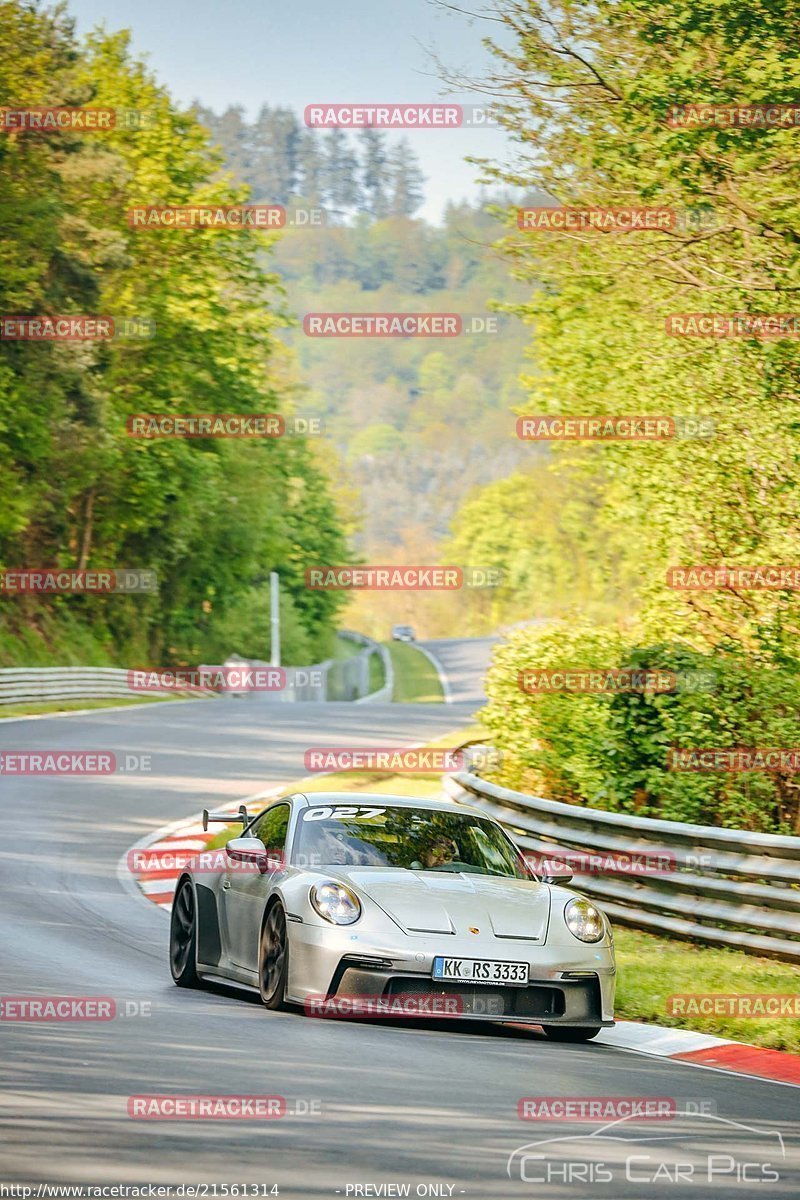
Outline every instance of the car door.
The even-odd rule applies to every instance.
[[[265,902],[276,876],[282,872],[291,811],[290,803],[284,801],[275,804],[265,811],[247,832],[248,836],[259,838],[268,850],[267,870],[263,872],[254,864],[248,863],[229,862],[222,881],[222,891],[225,914],[226,947],[229,958],[235,965],[254,972],[257,970],[258,945],[261,919]]]

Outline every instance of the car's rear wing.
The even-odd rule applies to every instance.
[[[244,828],[250,821],[250,817],[244,804],[241,804],[236,814],[220,812],[213,812],[206,809],[203,810],[203,830],[207,832],[210,822],[216,822],[228,824],[240,822]]]

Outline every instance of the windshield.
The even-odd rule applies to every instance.
[[[520,854],[498,825],[491,821],[474,815],[406,807],[333,805],[313,807],[302,812],[293,860],[299,866],[366,866],[404,868],[418,871],[459,872],[526,879],[532,878]]]

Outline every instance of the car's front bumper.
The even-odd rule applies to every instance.
[[[352,1001],[353,1015],[365,1015],[450,1016],[476,1020],[512,1021],[532,1024],[594,1027],[613,1025],[616,971],[611,945],[533,946],[527,942],[485,940],[415,935],[411,949],[369,944],[359,936],[354,937],[348,927],[328,928],[290,921],[290,963],[287,999],[303,1005],[309,1012],[321,1012],[321,998],[334,998],[338,1003],[328,1007],[346,1014]],[[438,981],[432,978],[433,959],[441,955],[529,962],[529,984],[521,987]]]

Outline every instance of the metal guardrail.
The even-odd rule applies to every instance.
[[[357,699],[355,703],[371,703],[392,702],[394,690],[394,672],[391,657],[386,647],[363,635],[352,631],[340,631],[339,637],[353,641],[364,646],[367,651],[367,687],[369,676],[369,657],[374,654],[378,656],[381,663],[384,679],[383,687],[373,692],[364,694]]]
[[[284,701],[306,701],[347,700],[361,703],[391,701],[393,689],[393,671],[390,657],[385,647],[358,633],[343,631],[338,635],[364,646],[359,653],[344,659],[331,659],[309,667],[287,668],[287,687],[277,691],[250,691],[251,698]],[[143,690],[131,688],[129,670],[124,668],[71,666],[46,668],[0,668],[0,705],[90,699],[129,699],[143,696]],[[146,690],[148,695],[207,697],[237,693],[231,689],[196,686],[180,689],[171,687],[160,690],[149,686]],[[211,674],[238,666],[269,667],[268,663],[255,660],[245,660],[233,655],[223,664],[201,668]],[[382,663],[384,686],[370,694],[370,658],[376,654]]]
[[[0,668],[0,704],[21,704],[33,702],[112,698],[132,698],[140,694],[131,689],[129,682],[129,670],[122,668],[100,667],[57,667],[53,668]],[[212,691],[196,688],[191,690],[192,695],[206,694],[212,696]],[[163,695],[174,695],[174,689],[164,689]]]
[[[800,964],[800,837],[755,833],[614,813],[535,797],[492,784],[468,770],[446,778],[443,786],[450,798],[475,804],[506,826],[525,853],[552,859],[588,855],[600,856],[602,872],[574,870],[575,887],[598,901],[613,920],[628,926]],[[650,874],[633,874],[619,869],[619,856],[642,855],[667,861],[669,868]]]
[[[331,702],[340,701],[360,703],[390,701],[393,693],[393,671],[390,657],[386,648],[363,634],[345,630],[336,636],[363,646],[360,652],[349,657],[338,659],[332,658],[304,667],[287,668],[287,686],[279,691],[252,694],[256,698],[274,702]],[[384,687],[370,693],[370,659],[376,655],[381,662],[384,678]],[[269,667],[268,663],[257,660],[245,660],[252,667]]]
[[[260,700],[284,701],[354,701],[359,704],[390,702],[395,684],[389,650],[365,635],[343,630],[338,636],[360,644],[364,649],[346,659],[327,659],[307,667],[288,667],[286,686],[278,691],[250,691],[249,695]],[[123,667],[0,667],[0,705],[72,700],[129,700],[143,695],[143,690],[131,688],[130,672]],[[148,695],[218,696],[222,693],[216,688],[193,686],[184,690],[173,688],[155,689],[148,685]],[[269,663],[232,655],[222,665],[203,667],[206,672],[221,672],[235,666],[269,667]],[[369,662],[376,654],[383,668],[384,686],[376,691],[369,691]],[[222,695],[242,695],[232,690],[226,692],[223,685]]]

